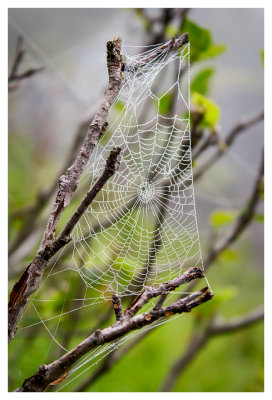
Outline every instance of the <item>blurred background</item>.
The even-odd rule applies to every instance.
[[[203,128],[204,134],[219,135],[219,149],[233,127],[260,114],[264,108],[263,54],[263,38],[264,16],[263,9],[31,9],[9,9],[9,72],[13,66],[19,35],[23,36],[26,53],[20,65],[20,72],[43,67],[43,69],[16,84],[9,93],[9,265],[10,289],[31,260],[38,245],[56,188],[53,184],[73,152],[75,137],[91,118],[100,102],[107,83],[105,43],[120,34],[124,45],[135,46],[162,42],[184,31],[189,31],[191,40],[192,62],[191,74],[194,90],[209,100],[217,112],[214,120]],[[83,389],[91,391],[156,391],[160,389],[178,355],[182,356],[199,324],[205,325],[211,312],[223,319],[242,315],[263,304],[263,209],[260,203],[252,222],[237,240],[217,257],[208,273],[208,278],[216,297],[212,311],[190,314],[153,330],[108,370]],[[201,246],[205,255],[213,243],[220,239],[231,227],[240,211],[245,207],[257,177],[263,145],[263,123],[261,119],[242,132],[222,156],[195,184],[196,203]],[[178,376],[169,391],[263,391],[263,322],[237,332],[212,338]],[[14,390],[27,377],[35,372],[39,364],[51,361],[60,355],[59,350],[50,344],[50,338],[44,329],[20,330],[9,347],[10,390]],[[78,343],[90,328],[85,321],[70,339],[69,346]],[[194,163],[196,170],[210,158],[218,144],[210,146]],[[90,369],[63,390],[76,390],[92,374]],[[210,47],[196,46],[204,35]],[[70,321],[66,327],[68,332],[75,321]],[[71,297],[75,297],[76,283]]]

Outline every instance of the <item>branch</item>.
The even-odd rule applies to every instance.
[[[15,284],[11,293],[8,309],[8,329],[9,341],[12,340],[16,332],[17,328],[16,326],[23,310],[31,294],[36,291],[41,280],[43,271],[47,265],[49,260],[64,246],[71,240],[71,233],[73,229],[90,204],[105,184],[115,172],[119,165],[117,158],[121,150],[120,148],[114,148],[111,152],[107,160],[104,171],[101,176],[87,194],[56,239],[49,244],[39,249],[36,256],[32,262],[23,273],[19,281]]]
[[[264,119],[264,111],[251,118],[246,121],[238,123],[228,134],[224,142],[225,146],[219,146],[217,150],[212,157],[207,160],[194,174],[194,181],[198,180],[217,160],[222,156],[233,143],[235,141],[239,134]],[[209,145],[215,141],[213,139],[210,134],[207,138],[203,139],[203,141],[199,148],[196,148],[193,154],[194,158],[198,156],[205,150],[206,150]]]
[[[121,299],[120,297],[117,293],[112,296],[112,301],[115,314],[116,318],[116,321],[122,321],[123,319],[123,313]]]
[[[104,95],[104,99],[87,131],[83,144],[76,158],[71,167],[67,169],[66,173],[60,177],[59,188],[53,208],[46,228],[41,243],[44,246],[51,242],[55,234],[58,222],[63,211],[70,202],[71,198],[76,190],[82,173],[89,159],[90,155],[93,151],[100,138],[105,131],[108,124],[106,121],[110,108],[114,101],[120,89],[123,82],[123,78],[121,72],[122,63],[121,46],[121,38],[117,37],[113,41],[107,42],[107,61],[109,80],[108,87]]]
[[[8,90],[9,92],[14,90],[17,89],[19,81],[21,81],[34,75],[40,72],[44,69],[43,67],[35,69],[30,69],[24,72],[25,73],[18,74],[17,72],[25,54],[25,50],[23,46],[23,37],[20,35],[17,40],[16,52],[14,62],[12,66],[10,74],[8,78]]]
[[[178,38],[174,38],[158,47],[155,51],[144,57],[139,61],[136,63],[127,64],[123,64],[122,70],[127,71],[131,71],[129,70],[135,71],[139,68],[143,67],[146,64],[155,60],[162,54],[171,51],[176,50],[180,48],[184,45],[189,42],[189,38],[188,33],[185,33]]]
[[[205,346],[210,339],[217,335],[222,334],[233,333],[252,325],[264,319],[264,312],[263,307],[238,318],[234,318],[226,323],[219,323],[211,321],[207,327],[202,334],[197,333],[192,339],[189,345],[187,350],[183,356],[174,363],[169,373],[164,382],[160,391],[164,392],[169,391],[172,389],[180,375],[188,366],[194,358],[198,355],[200,350]]]
[[[35,204],[26,207],[15,212],[11,215],[11,219],[16,218],[24,218],[24,225],[17,235],[14,240],[11,244],[8,251],[9,256],[28,238],[33,231],[33,229],[36,225],[37,219],[41,211],[55,192],[58,187],[59,181],[59,176],[63,175],[69,167],[73,162],[76,157],[80,147],[85,137],[89,124],[89,120],[85,119],[80,124],[76,133],[74,141],[68,153],[67,159],[65,161],[64,165],[52,183],[48,188],[43,190],[37,194]]]
[[[136,345],[149,334],[153,330],[147,330],[137,335],[134,339],[130,341],[125,345],[118,349],[114,350],[105,357],[104,361],[102,361],[98,368],[93,372],[93,374],[88,377],[76,387],[73,391],[76,392],[83,392],[101,376],[115,366],[118,361],[124,356]]]
[[[206,270],[219,254],[223,251],[235,241],[242,233],[252,220],[254,217],[256,208],[261,195],[263,191],[264,167],[264,156],[262,152],[262,157],[257,178],[254,184],[254,186],[246,205],[242,210],[239,215],[229,232],[210,249],[206,258],[204,261],[205,269]]]
[[[167,291],[169,292],[174,290],[181,285],[194,279],[203,277],[203,272],[198,268],[192,267],[179,277],[155,287],[146,288],[146,293],[130,309],[131,312],[127,312],[122,320],[117,321],[114,325],[108,327],[102,330],[98,330],[91,335],[73,349],[55,361],[48,365],[41,365],[36,373],[31,377],[25,380],[21,388],[16,389],[17,392],[43,391],[52,382],[57,380],[66,373],[67,370],[78,360],[87,353],[94,348],[113,341],[136,329],[140,329],[162,318],[168,317],[175,314],[180,314],[185,312],[189,312],[196,307],[211,299],[213,295],[206,287],[177,301],[166,307],[154,307],[148,312],[137,315],[134,314],[139,307],[147,303],[151,298],[159,296]]]

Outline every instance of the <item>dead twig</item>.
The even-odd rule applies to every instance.
[[[198,268],[192,267],[179,277],[155,287],[146,288],[146,292],[125,315],[123,319],[118,321],[114,324],[102,330],[98,330],[91,335],[73,349],[55,361],[48,365],[41,365],[36,373],[31,377],[25,380],[21,388],[16,389],[17,392],[42,391],[52,382],[56,381],[63,376],[66,371],[79,359],[88,352],[94,348],[113,341],[132,331],[143,328],[157,320],[176,314],[180,314],[185,312],[189,312],[196,307],[211,299],[213,295],[211,291],[206,287],[179,300],[174,302],[166,307],[154,307],[148,312],[136,315],[137,310],[139,311],[143,305],[147,303],[153,298],[174,290],[181,285],[194,279],[203,278],[203,272]]]
[[[27,302],[29,297],[38,287],[44,270],[50,259],[57,253],[59,249],[66,245],[71,239],[70,235],[73,229],[87,208],[108,180],[115,172],[119,165],[117,158],[121,150],[120,147],[112,150],[108,158],[104,171],[101,176],[87,194],[57,237],[49,243],[45,245],[41,245],[34,260],[27,268],[19,280],[14,286],[10,296],[8,311],[8,326],[9,342],[13,338],[16,332],[16,326],[23,309]]]
[[[8,78],[8,90],[9,92],[14,90],[18,88],[20,82],[40,72],[44,69],[43,67],[37,68],[32,68],[20,74],[18,74],[18,70],[21,64],[25,54],[25,49],[23,45],[23,36],[19,35],[17,41],[16,52],[14,62],[12,66],[11,71]]]
[[[205,330],[201,333],[197,332],[193,337],[190,342],[184,354],[174,363],[161,388],[160,391],[165,392],[170,391],[176,383],[178,379],[181,374],[188,366],[197,355],[198,355],[200,351],[214,336],[232,333],[239,331],[260,321],[264,319],[264,311],[263,306],[245,315],[231,319],[230,321],[224,323],[211,319]]]
[[[233,143],[239,135],[241,133],[247,129],[253,126],[264,119],[264,111],[254,116],[243,122],[241,122],[234,126],[231,130],[227,135],[224,141],[224,146],[219,146],[214,154],[201,166],[197,170],[194,174],[194,181],[198,180],[218,159],[222,156]],[[213,139],[210,134],[208,137],[204,139],[200,147],[195,149],[197,150],[193,154],[193,158],[198,157],[212,142],[214,143]]]

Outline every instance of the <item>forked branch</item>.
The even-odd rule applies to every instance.
[[[120,299],[116,295],[113,300],[115,311],[118,307],[118,317],[116,323],[102,330],[97,330],[73,349],[55,361],[48,365],[41,365],[36,373],[31,377],[25,380],[21,388],[16,389],[19,392],[25,392],[34,391],[39,392],[44,390],[52,382],[60,379],[74,363],[91,350],[106,343],[112,342],[130,332],[144,327],[162,318],[168,317],[172,315],[188,312],[212,298],[213,293],[206,287],[172,303],[166,307],[162,307],[158,302],[150,311],[135,315],[139,310],[153,298],[163,296],[165,297],[165,293],[173,291],[178,287],[194,279],[200,278],[204,277],[202,269],[191,267],[183,275],[170,281],[164,283],[156,287],[150,287],[146,288],[144,293],[138,299],[130,309],[130,312],[126,312],[121,319]]]
[[[199,353],[202,348],[215,336],[237,332],[254,324],[264,319],[264,309],[261,307],[249,313],[239,317],[234,318],[226,322],[219,322],[212,319],[204,331],[200,333],[198,332],[194,335],[190,341],[184,354],[174,363],[161,388],[162,392],[170,391],[176,383],[179,377],[192,361]]]
[[[114,148],[111,152],[106,162],[105,168],[101,176],[87,194],[55,240],[45,246],[41,246],[35,258],[28,268],[25,271],[18,282],[14,286],[10,296],[8,311],[9,321],[8,329],[9,337],[9,341],[12,339],[16,331],[16,325],[23,308],[27,302],[30,295],[38,288],[42,275],[44,269],[51,258],[64,246],[71,240],[71,233],[81,217],[99,192],[119,167],[118,156],[121,150],[120,148]]]
[[[10,92],[18,88],[20,82],[42,71],[44,67],[38,68],[32,68],[20,74],[19,75],[18,70],[21,64],[25,54],[25,49],[23,45],[23,37],[20,35],[17,40],[17,44],[15,57],[14,62],[12,66],[11,71],[8,78],[8,91]]]

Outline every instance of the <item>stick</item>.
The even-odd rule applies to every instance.
[[[87,353],[94,348],[113,341],[136,329],[140,329],[164,317],[168,317],[175,314],[180,314],[184,312],[189,312],[196,307],[211,299],[213,295],[207,288],[205,288],[192,294],[181,300],[179,300],[164,308],[160,307],[152,308],[150,312],[134,315],[135,309],[142,304],[146,304],[151,298],[156,297],[167,291],[172,291],[184,283],[196,278],[203,276],[203,272],[198,268],[192,267],[181,276],[170,281],[162,284],[157,287],[151,287],[147,289],[148,295],[143,301],[142,299],[140,304],[136,305],[131,314],[127,314],[123,320],[102,330],[98,330],[91,335],[73,349],[55,361],[48,365],[41,365],[35,374],[31,377],[25,380],[22,386],[16,390],[17,392],[42,391],[52,382],[57,380],[62,377],[69,368],[78,360]]]
[[[160,391],[165,392],[171,391],[171,390],[176,383],[178,379],[181,374],[188,366],[192,361],[199,353],[201,349],[205,346],[210,339],[217,335],[224,334],[233,333],[252,325],[264,319],[264,311],[263,307],[260,308],[238,318],[234,318],[228,322],[224,323],[213,322],[212,320],[202,334],[196,333],[188,345],[187,350],[173,365],[162,386]]]
[[[10,299],[8,309],[8,331],[9,341],[12,340],[16,332],[17,328],[16,326],[23,310],[31,294],[37,290],[42,277],[43,272],[49,261],[57,252],[71,240],[71,236],[70,235],[73,229],[90,204],[108,180],[115,172],[119,165],[117,158],[121,150],[120,148],[116,148],[111,151],[104,170],[101,176],[87,194],[77,209],[73,214],[57,238],[45,246],[41,245],[34,259],[24,272],[18,282],[14,286],[10,295]]]

